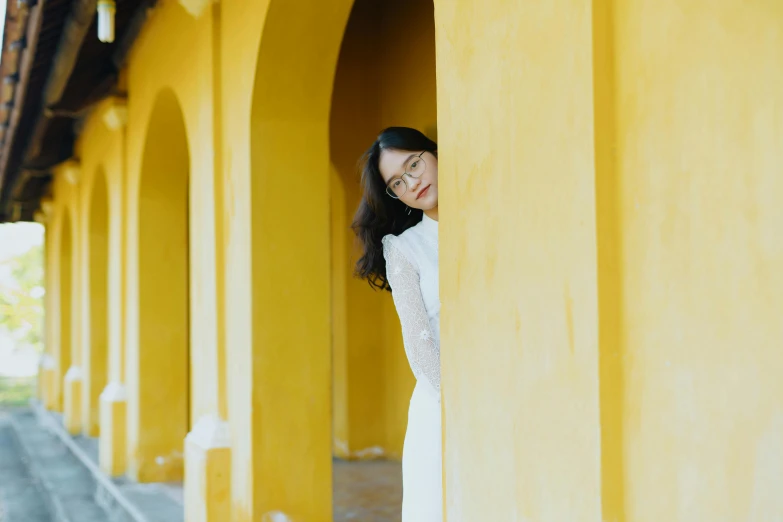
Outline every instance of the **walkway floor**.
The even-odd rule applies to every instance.
[[[98,469],[98,439],[79,435],[71,436],[64,430],[61,414],[46,411],[36,404],[37,415],[30,412],[26,415],[21,415],[21,429],[31,432],[42,431],[54,438],[56,443],[63,445],[63,441],[67,441],[70,447],[69,453],[79,467],[93,477],[93,497],[98,498],[101,505],[110,512],[108,517],[101,520],[115,522],[132,522],[136,520],[147,522],[184,522],[184,511],[181,499],[171,493],[173,486],[162,484],[140,484],[123,477],[106,478]],[[40,422],[44,422],[49,429],[44,428]],[[78,519],[72,522],[84,522]],[[97,475],[101,480],[95,480]]]
[[[25,468],[23,472],[16,466],[17,475],[15,481],[9,477],[9,484],[21,484],[20,488],[27,489],[25,478],[30,476],[38,488],[38,496],[39,507],[24,506],[33,510],[30,514],[22,510],[23,515],[18,518],[8,516],[8,521],[50,520],[43,513],[47,511],[52,520],[68,522],[106,522],[109,518],[107,513],[95,503],[96,483],[92,475],[71,452],[54,434],[40,428],[32,412],[23,410],[5,415],[5,429],[9,432],[13,432],[11,424],[17,424],[17,430],[12,435],[15,440],[11,450],[20,458],[24,460]],[[34,513],[39,519],[32,518]]]
[[[401,516],[402,484],[400,463],[381,461],[355,462],[334,461],[334,522],[400,522]]]
[[[8,414],[0,411],[0,521],[5,522],[21,521],[32,522],[52,522],[51,517],[44,501],[44,497],[39,485],[30,474],[12,427],[9,421]]]
[[[84,437],[73,437],[70,449],[63,441],[64,432],[57,434],[43,426],[31,410],[20,409],[12,412],[0,409],[0,522],[52,522],[64,520],[70,522],[101,522],[130,520],[118,512],[115,503],[105,498],[106,489],[97,484],[95,478],[83,461],[88,459],[92,464],[97,458],[96,440]],[[399,522],[401,501],[401,468],[399,463],[385,461],[349,462],[334,460],[334,522]],[[115,487],[150,522],[183,520],[181,502],[172,501],[171,491],[162,492],[161,485],[135,484],[122,477],[111,481]],[[96,503],[96,491],[103,500],[100,505],[111,509],[111,515]],[[48,414],[61,430],[59,415]]]

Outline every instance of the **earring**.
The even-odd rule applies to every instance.
[[[406,205],[407,211],[407,215],[410,215],[412,211],[412,209]]]

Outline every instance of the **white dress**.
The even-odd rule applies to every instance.
[[[440,315],[438,253],[438,223],[425,215],[421,222],[397,236],[387,235],[382,239],[388,279],[401,324],[406,355],[417,382],[411,398],[402,461],[403,489],[402,522],[443,522],[441,414],[440,393],[440,354],[439,323]]]

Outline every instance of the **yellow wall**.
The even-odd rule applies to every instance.
[[[449,520],[529,518],[535,520],[773,520],[781,514],[781,504],[771,489],[779,488],[781,436],[777,341],[780,337],[780,244],[772,230],[780,230],[780,127],[782,10],[768,2],[753,6],[729,0],[722,2],[605,2],[563,2],[540,7],[504,2],[474,8],[438,3],[439,117],[442,169],[455,175],[441,180],[442,201],[441,270],[446,491]],[[493,396],[504,399],[492,408]]]
[[[673,520],[774,520],[783,516],[783,500],[780,495],[783,446],[782,382],[783,294],[783,198],[783,4],[772,2],[747,3],[738,1],[665,0],[651,10],[643,1],[618,2],[614,9],[614,95],[617,153],[615,163],[617,186],[623,361],[623,437],[627,518],[634,521]]]
[[[591,1],[488,2],[436,2],[440,213],[442,388],[444,416],[444,459],[447,518],[451,522],[485,520],[602,521],[598,373],[598,351],[592,75],[592,34]]]

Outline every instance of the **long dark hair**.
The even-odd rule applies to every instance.
[[[382,238],[388,234],[398,235],[421,221],[423,212],[419,209],[410,209],[402,202],[387,195],[386,186],[379,168],[379,162],[382,151],[388,149],[409,152],[427,151],[437,156],[437,144],[415,129],[404,127],[391,127],[382,131],[376,140],[361,158],[361,182],[363,197],[352,222],[352,228],[362,249],[362,255],[356,263],[355,274],[358,278],[366,279],[372,288],[391,291],[386,275],[386,267],[382,247]]]

